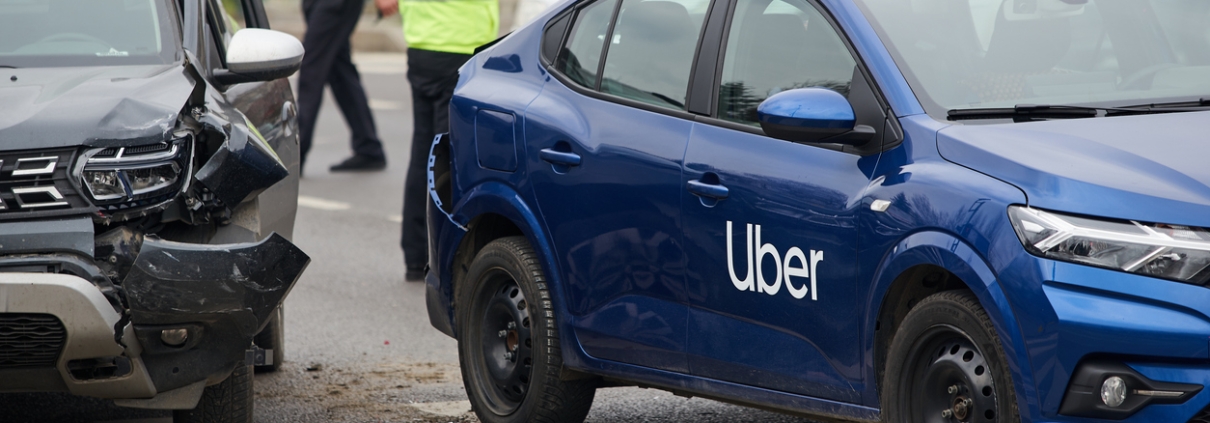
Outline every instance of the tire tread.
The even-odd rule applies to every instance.
[[[241,360],[227,379],[218,384],[206,387],[197,407],[192,410],[177,410],[174,414],[174,423],[251,423],[253,419],[253,366],[247,365]]]

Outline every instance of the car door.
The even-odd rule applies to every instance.
[[[691,307],[688,320],[688,361],[694,375],[844,402],[860,402],[862,356],[856,322],[861,311],[855,298],[857,211],[878,154],[839,145],[794,143],[765,136],[757,121],[756,106],[772,94],[793,88],[824,87],[843,93],[855,104],[874,104],[871,113],[858,106],[858,123],[882,128],[885,116],[849,49],[827,16],[808,0],[736,0],[724,40],[711,115],[694,125],[686,153],[682,200],[686,251],[688,258],[687,287]]]
[[[292,90],[286,77],[265,82],[257,81],[225,86],[215,84],[224,100],[243,114],[275,151],[290,171],[290,175],[286,180],[271,187],[260,195],[258,201],[260,236],[265,236],[274,231],[288,238],[292,237],[297,200],[297,180],[299,173],[299,148],[295,121],[296,109]],[[205,0],[207,9],[206,24],[207,32],[210,36],[206,43],[208,50],[205,62],[212,72],[226,69],[226,49],[233,35],[243,27],[268,29],[268,21],[264,14],[262,0],[237,0],[233,2],[240,8],[228,9],[220,0]]]
[[[693,119],[685,110],[689,76],[708,0],[600,0],[580,6],[551,69],[558,80],[549,82],[526,112],[524,131],[527,143],[528,179],[552,239],[575,334],[585,351],[593,357],[673,371],[687,371],[684,352],[687,305],[684,292],[685,257],[679,219],[682,160]]]

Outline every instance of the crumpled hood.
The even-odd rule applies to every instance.
[[[194,82],[186,75],[184,65],[162,65],[0,69],[0,149],[9,150],[87,145],[101,147],[161,141],[174,129],[178,116],[194,88]]]
[[[953,125],[938,133],[938,147],[942,157],[1012,184],[1025,192],[1029,206],[1056,211],[1144,221],[1210,227],[1210,111],[1103,118],[1077,119],[994,125]]]

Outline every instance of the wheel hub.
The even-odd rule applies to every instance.
[[[520,403],[529,389],[530,378],[532,373],[532,343],[528,305],[520,288],[513,281],[509,280],[490,293],[483,316],[482,357],[490,380],[486,381],[502,409],[511,409]]]
[[[911,397],[913,421],[935,423],[980,423],[996,421],[996,392],[991,372],[981,352],[967,339],[956,333],[948,332],[932,338],[915,358],[913,366],[915,375]]]
[[[961,396],[954,399],[954,403],[951,408],[953,417],[960,421],[965,421],[967,418],[969,413],[972,400]]]

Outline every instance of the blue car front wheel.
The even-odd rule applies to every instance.
[[[928,296],[908,312],[893,339],[888,353],[882,388],[882,421],[889,423],[984,423],[1020,421],[1008,366],[990,318],[972,294],[966,291],[947,291]]]

